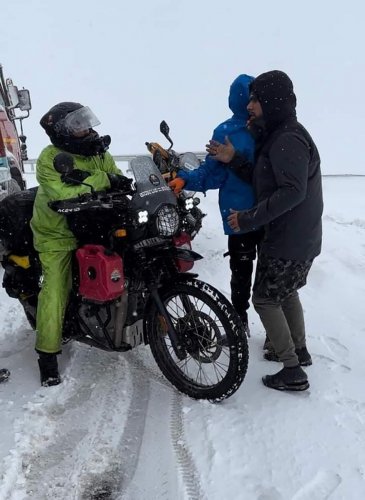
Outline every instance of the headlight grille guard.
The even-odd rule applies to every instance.
[[[175,235],[179,228],[180,224],[180,220],[178,212],[175,206],[171,205],[163,205],[156,214],[155,218],[157,231],[159,236],[167,237],[171,237]]]

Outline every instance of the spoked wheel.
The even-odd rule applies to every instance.
[[[167,330],[166,322],[153,303],[147,322],[147,331],[150,345],[154,358],[167,379],[181,391],[196,399],[208,399],[214,401],[220,401],[232,395],[240,386],[246,373],[248,361],[248,345],[241,321],[230,303],[223,295],[210,285],[194,279],[188,281],[177,283],[169,289],[160,290],[160,295],[175,328],[181,346],[183,350],[183,359],[179,359],[172,346]]]

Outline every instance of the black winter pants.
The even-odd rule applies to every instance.
[[[235,309],[245,323],[247,320],[247,311],[249,307],[249,302],[251,291],[251,287],[253,267],[253,261],[255,260],[258,247],[260,243],[262,234],[261,231],[256,231],[247,233],[235,235],[229,235],[228,240],[228,251],[230,258],[231,280],[231,301]]]

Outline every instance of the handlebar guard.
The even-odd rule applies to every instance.
[[[80,194],[78,197],[61,200],[49,201],[48,206],[55,212],[62,214],[75,213],[88,210],[97,209],[111,209],[116,205],[125,204],[125,196],[132,194],[136,191],[132,191],[124,192],[120,191],[110,192],[102,191]]]

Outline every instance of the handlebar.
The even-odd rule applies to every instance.
[[[63,214],[73,213],[95,209],[111,209],[115,207],[115,205],[120,205],[125,204],[126,200],[124,196],[133,194],[135,191],[128,190],[128,192],[120,191],[114,191],[110,192],[102,191],[96,191],[92,193],[84,193],[75,198],[71,198],[62,200],[57,200],[49,202],[48,205],[51,209],[58,213]]]

